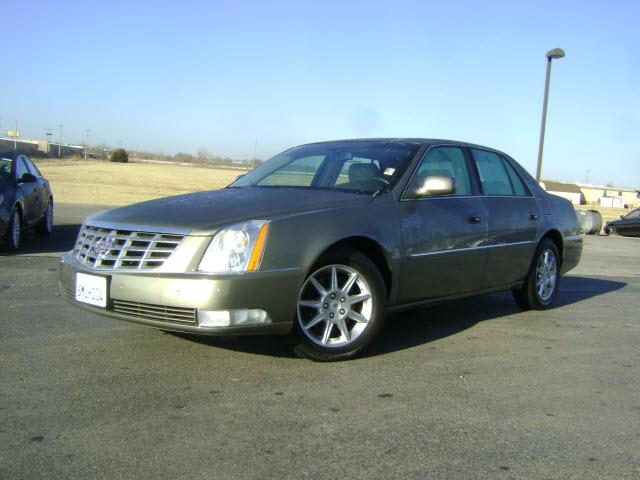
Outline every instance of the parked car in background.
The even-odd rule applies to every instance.
[[[53,226],[53,197],[49,183],[42,175],[35,164],[25,155],[18,154],[14,152],[0,152],[0,238],[4,239],[12,251],[18,250],[21,242],[22,232],[30,228],[36,228],[39,233],[50,236]]]
[[[568,200],[546,193],[522,167],[504,153],[480,146],[451,141],[416,139],[382,139],[327,142],[295,147],[267,161],[222,190],[202,192],[149,201],[96,214],[85,220],[73,250],[63,254],[60,265],[61,294],[74,304],[98,314],[166,330],[211,335],[273,333],[294,335],[297,353],[316,360],[339,360],[355,356],[380,333],[387,312],[490,291],[511,289],[518,304],[527,309],[549,309],[557,296],[561,275],[577,265],[583,248],[576,213]]]
[[[625,215],[621,216],[619,220],[607,222],[604,228],[605,234],[615,233],[622,236],[627,236],[640,237],[640,208],[638,208]]]

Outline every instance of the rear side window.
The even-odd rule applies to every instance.
[[[409,191],[420,187],[428,176],[446,176],[454,178],[455,182],[455,190],[453,195],[471,195],[471,187],[469,174],[463,151],[457,147],[435,147],[430,149],[422,160],[412,181],[409,187]]]
[[[529,193],[523,182],[513,167],[506,159],[502,158],[503,163],[506,169],[513,188],[516,196],[528,196]]]
[[[503,196],[527,196],[528,193],[523,183],[511,165],[504,159],[496,153],[483,150],[471,149],[478,171],[480,178],[482,188],[484,195]]]

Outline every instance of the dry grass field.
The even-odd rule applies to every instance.
[[[50,181],[56,202],[102,205],[123,205],[161,197],[185,193],[222,188],[230,183],[246,170],[223,168],[208,168],[189,165],[142,163],[114,163],[91,160],[79,160],[64,159],[60,160],[40,160],[36,163],[43,173]]]

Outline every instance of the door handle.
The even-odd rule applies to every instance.
[[[481,218],[479,215],[473,214],[469,214],[471,215],[468,215],[467,219],[469,223],[476,224],[481,222]]]
[[[529,219],[532,220],[536,220],[538,219],[538,215],[536,213],[530,212],[529,215]]]

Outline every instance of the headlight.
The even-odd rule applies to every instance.
[[[199,265],[197,270],[212,273],[237,273],[254,271],[259,269],[266,242],[270,222],[263,220],[253,220],[231,226],[217,232],[212,239]]]

